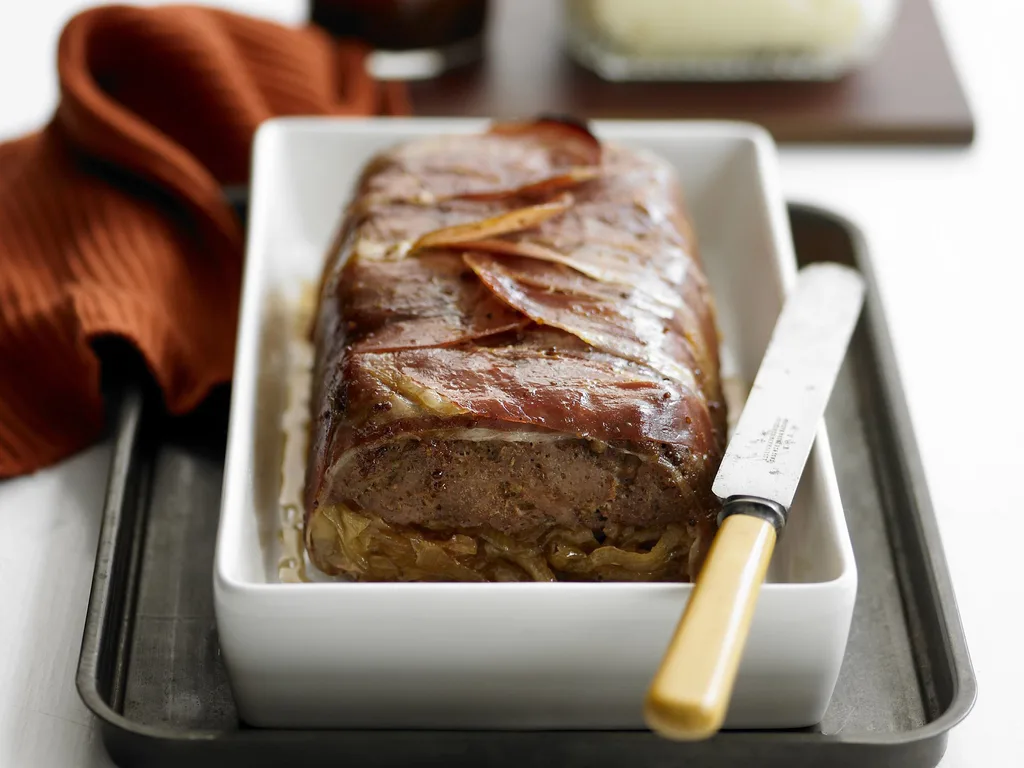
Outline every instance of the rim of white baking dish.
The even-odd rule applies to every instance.
[[[240,515],[249,511],[243,500],[243,481],[253,470],[247,465],[245,448],[254,440],[251,415],[256,399],[256,379],[260,317],[258,270],[254,269],[258,243],[266,237],[264,210],[273,203],[272,177],[268,177],[268,157],[286,134],[365,133],[406,135],[410,132],[427,133],[438,130],[472,132],[492,122],[484,118],[400,118],[286,117],[268,120],[259,127],[254,143],[250,214],[239,321],[222,497],[215,552],[214,587],[223,596],[273,596],[357,590],[419,593],[426,589],[449,592],[463,590],[556,590],[570,594],[575,591],[667,591],[692,589],[692,583],[652,582],[550,582],[475,583],[465,582],[318,582],[290,583],[247,581],[234,575],[241,523]],[[774,245],[780,254],[784,290],[789,292],[796,280],[796,261],[780,179],[775,144],[768,131],[754,124],[735,121],[701,120],[591,120],[597,135],[638,141],[665,136],[748,139],[754,147]],[[761,590],[774,594],[856,590],[857,573],[848,528],[845,520],[826,430],[822,423],[817,434],[812,459],[817,461],[826,485],[840,569],[834,579],[811,582],[766,582]]]

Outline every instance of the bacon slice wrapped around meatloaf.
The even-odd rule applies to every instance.
[[[554,119],[496,125],[484,133],[415,140],[379,155],[365,168],[325,266],[314,333],[316,352],[304,538],[312,562],[324,572],[362,580],[550,581],[555,580],[684,580],[693,576],[713,533],[718,506],[710,488],[723,450],[725,416],[718,376],[718,342],[713,306],[674,171],[655,155],[598,142],[585,128]]]

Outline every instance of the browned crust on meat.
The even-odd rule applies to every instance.
[[[606,146],[600,166],[578,166],[593,150],[573,133],[571,151],[547,147],[559,134],[548,125],[534,138],[525,128],[454,140],[442,138],[410,143],[378,157],[366,168],[325,267],[314,335],[316,355],[306,499],[307,549],[320,569],[364,579],[536,579],[542,572],[559,579],[679,579],[687,576],[709,540],[718,506],[710,488],[723,448],[725,416],[718,378],[717,332],[714,311],[680,190],[670,170],[658,159]],[[547,570],[527,567],[495,549],[494,537],[541,558]],[[347,550],[339,545],[342,517],[358,529]],[[616,545],[634,570],[614,563]],[[471,258],[477,228],[480,258]],[[527,214],[538,222],[521,228]]]

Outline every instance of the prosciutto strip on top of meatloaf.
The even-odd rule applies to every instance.
[[[362,176],[324,270],[314,337],[316,349],[310,455],[306,487],[305,539],[311,561],[324,572],[362,580],[684,580],[693,576],[713,532],[718,507],[710,488],[723,450],[725,417],[718,377],[717,334],[713,306],[677,181],[671,167],[654,155],[600,143],[582,126],[551,120],[498,125],[483,133],[432,138],[407,143],[375,157]]]

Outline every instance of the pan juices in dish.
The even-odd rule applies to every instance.
[[[364,169],[323,272],[315,323],[310,445],[305,494],[305,544],[311,560],[324,573],[369,581],[683,581],[694,578],[714,531],[718,504],[711,490],[725,442],[725,411],[719,378],[718,339],[714,309],[675,171],[654,154],[598,142],[583,126],[546,118],[529,123],[497,124],[480,133],[413,140],[378,155]]]

